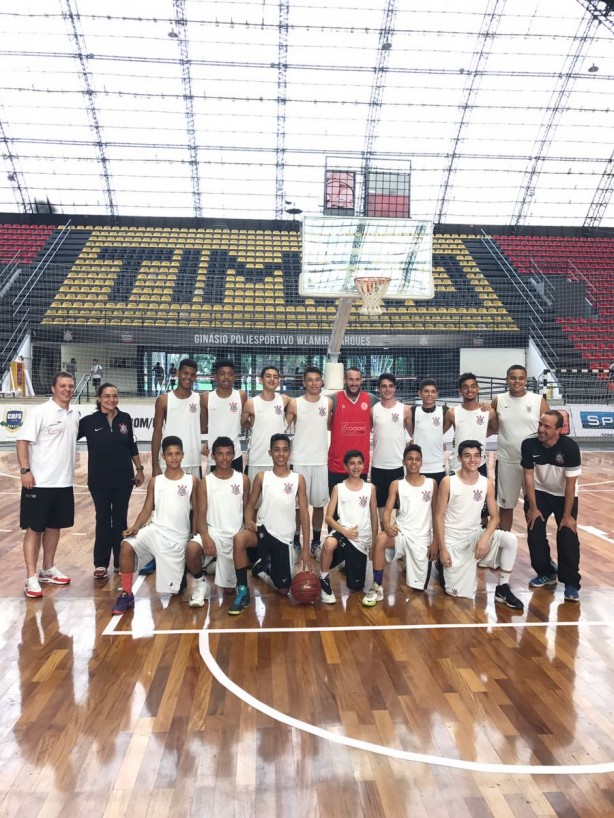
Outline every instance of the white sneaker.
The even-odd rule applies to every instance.
[[[331,588],[330,582],[330,578],[328,576],[324,578],[320,578],[321,591],[320,596],[320,601],[324,603],[330,604],[334,604],[336,601],[336,597],[334,593]]]
[[[362,600],[362,606],[371,607],[375,606],[377,602],[383,601],[384,597],[383,588],[375,582],[373,582],[372,586]]]
[[[194,586],[192,594],[188,605],[193,608],[200,608],[204,606],[205,602],[209,597],[209,590],[207,582],[204,580],[197,580]]]
[[[61,572],[56,566],[53,566],[49,569],[45,570],[41,569],[38,576],[39,582],[60,585],[66,585],[70,583],[70,578]]]
[[[43,594],[38,578],[35,574],[34,576],[26,578],[26,581],[24,591],[26,597],[31,598],[41,598]]]

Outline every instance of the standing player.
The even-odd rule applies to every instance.
[[[186,564],[195,581],[189,603],[190,607],[202,607],[209,595],[203,564],[206,559],[215,558],[215,585],[226,589],[235,588],[236,580],[233,558],[233,538],[243,527],[243,513],[249,496],[249,480],[240,469],[235,469],[235,443],[228,437],[217,437],[213,443],[211,451],[215,467],[198,485],[197,492],[198,519],[197,524],[198,532],[188,544],[186,554]]]
[[[242,427],[251,429],[250,441],[247,455],[248,475],[252,484],[258,472],[272,469],[271,457],[269,453],[271,436],[278,434],[282,434],[286,428],[285,411],[290,399],[287,395],[278,394],[277,390],[280,384],[280,373],[276,366],[265,366],[261,372],[260,379],[263,386],[262,393],[247,400],[244,405],[241,420]]]
[[[452,425],[451,416],[447,415],[448,411],[447,405],[441,406],[436,405],[439,392],[437,381],[431,378],[425,378],[420,382],[418,393],[422,401],[421,405],[412,405],[408,426],[409,433],[413,438],[413,442],[421,447],[423,454],[422,474],[428,477],[432,477],[439,484],[445,475],[444,444],[443,439],[445,434]]]
[[[557,584],[557,574],[553,571],[546,529],[548,519],[553,513],[557,524],[558,577],[565,586],[564,596],[567,601],[579,602],[580,576],[579,569],[580,545],[577,533],[578,491],[577,480],[581,473],[581,457],[579,448],[575,441],[561,434],[564,423],[563,415],[555,410],[548,410],[540,416],[537,436],[523,440],[521,447],[521,463],[524,471],[525,513],[528,525],[528,543],[532,566],[537,575],[528,585],[533,589]]]
[[[145,502],[134,524],[125,531],[120,553],[120,572],[121,592],[115,602],[112,614],[121,614],[134,607],[133,576],[137,564],[144,565],[153,560],[157,562],[156,589],[159,593],[179,593],[184,573],[186,548],[191,533],[190,512],[195,504],[197,478],[184,472],[181,466],[183,455],[182,440],[176,436],[166,436],[162,442],[162,455],[165,465],[165,473],[152,477],[148,484]]]
[[[325,517],[329,532],[335,532],[325,539],[322,550],[320,568],[321,602],[332,604],[337,601],[330,584],[329,570],[345,561],[346,582],[349,590],[360,590],[364,588],[366,577],[367,556],[374,543],[377,532],[378,517],[375,486],[362,480],[365,458],[360,450],[348,450],[344,456],[347,478],[343,482],[334,484]]]
[[[227,612],[231,615],[240,615],[250,603],[250,595],[247,583],[248,549],[255,549],[257,553],[251,573],[270,582],[280,594],[287,595],[291,584],[293,557],[293,537],[295,525],[295,510],[298,504],[303,537],[302,561],[305,568],[309,568],[309,527],[308,504],[304,477],[289,468],[291,452],[290,438],[284,434],[275,434],[271,437],[269,453],[272,460],[272,469],[258,472],[255,476],[244,516],[246,528],[234,537],[234,560],[237,582],[237,596]],[[256,508],[261,498],[261,504],[256,516]]]
[[[496,493],[500,519],[500,528],[509,532],[512,527],[514,509],[518,501],[523,482],[523,470],[521,464],[521,444],[524,439],[536,434],[541,415],[549,409],[547,401],[540,395],[527,391],[527,369],[521,365],[513,365],[508,368],[506,375],[508,391],[495,397],[491,403],[495,414],[492,424],[493,431],[498,433],[496,469]]]
[[[450,471],[454,472],[460,468],[460,461],[456,454],[460,443],[466,440],[476,440],[480,443],[482,455],[479,470],[480,474],[487,476],[486,453],[486,441],[489,431],[489,423],[494,422],[495,414],[493,409],[482,408],[479,402],[479,387],[476,377],[473,373],[468,372],[461,375],[458,382],[458,387],[462,397],[461,405],[448,409],[445,417],[447,429],[451,426],[455,429],[453,454],[450,459]]]
[[[409,425],[410,407],[396,400],[397,379],[392,373],[382,373],[378,379],[378,388],[380,395],[380,401],[372,406],[371,413],[373,428],[373,452],[371,472],[371,481],[376,487],[377,504],[381,520],[388,497],[389,489],[392,482],[404,478],[403,461],[406,439],[406,431]]]
[[[293,442],[292,461],[293,469],[304,476],[309,504],[313,507],[311,557],[317,557],[320,545],[324,508],[328,501],[328,477],[327,468],[328,446],[328,428],[332,411],[332,398],[321,395],[323,383],[322,372],[317,366],[307,366],[303,376],[303,383],[305,387],[305,396],[290,399],[287,407],[286,418],[287,425],[296,424]],[[300,521],[297,513],[294,547],[300,550]]]
[[[164,379],[165,372],[163,367],[160,362],[156,362],[156,363],[152,369],[152,373],[154,377],[154,391],[159,394],[162,390]]]
[[[242,410],[247,400],[246,391],[234,389],[235,369],[233,361],[229,359],[220,359],[214,363],[214,375],[217,387],[212,392],[204,393],[202,397],[202,410],[204,414],[203,426],[210,440],[214,441],[220,437],[228,437],[233,441],[234,449],[232,468],[237,471],[243,472],[243,465],[240,439]],[[209,455],[209,463],[212,471],[216,468],[215,460],[212,450]]]
[[[28,410],[25,422],[17,434],[16,451],[21,477],[20,527],[25,530],[23,549],[26,571],[25,596],[31,598],[43,597],[40,583],[67,585],[71,580],[55,566],[55,556],[61,529],[74,526],[74,501],[73,488],[74,466],[79,420],[79,412],[70,406],[75,386],[74,379],[66,372],[58,372],[52,379],[50,400]],[[41,570],[37,573],[37,564],[42,541],[43,561]]]
[[[162,465],[159,460],[160,448],[163,432],[165,436],[180,436],[183,442],[184,454],[182,468],[185,473],[201,477],[201,435],[204,418],[202,410],[204,403],[204,395],[191,391],[197,376],[197,363],[191,359],[184,359],[179,363],[178,378],[179,382],[176,390],[158,396],[155,402],[154,422],[151,449],[152,453],[152,476],[162,475]]]
[[[417,590],[426,590],[430,576],[430,563],[437,558],[438,548],[433,536],[434,528],[433,519],[436,506],[438,487],[436,480],[421,473],[423,465],[422,451],[418,445],[411,443],[404,449],[403,462],[406,471],[405,478],[392,481],[383,516],[384,530],[377,535],[373,552],[374,577],[372,586],[361,602],[364,606],[371,607],[383,599],[383,578],[386,550],[395,548],[392,559],[405,557],[407,586]],[[393,524],[392,514],[397,504],[399,509]]]
[[[177,367],[172,363],[169,369],[169,386],[171,391],[175,389],[176,385],[177,377]]]
[[[328,458],[328,471],[329,491],[332,492],[333,486],[345,480],[348,474],[344,464],[344,456],[349,449],[364,451],[363,477],[367,476],[369,464],[371,425],[371,407],[378,400],[374,396],[362,390],[363,375],[357,367],[350,367],[345,371],[344,382],[344,390],[334,394],[331,424],[331,437]]]
[[[96,393],[101,384],[102,378],[103,369],[101,365],[97,359],[93,359],[92,366],[90,370],[90,378],[93,390]]]
[[[511,591],[509,581],[514,564],[517,550],[517,536],[511,533],[498,530],[498,515],[493,486],[479,470],[482,457],[482,444],[477,440],[465,440],[458,446],[458,456],[462,467],[454,474],[446,477],[441,481],[435,519],[435,534],[440,550],[440,559],[444,570],[445,592],[453,596],[471,598],[475,595],[477,583],[477,565],[498,570],[498,583],[495,590],[495,602],[503,603],[514,610],[523,611],[524,605]],[[488,525],[484,529],[480,522],[485,499],[489,516]]]

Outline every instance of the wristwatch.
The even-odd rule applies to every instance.
[[[29,468],[21,468],[20,470],[20,474],[23,475],[24,475],[30,472],[32,470]]]

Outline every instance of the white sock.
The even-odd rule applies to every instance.
[[[326,572],[320,571],[320,577],[321,579],[325,579],[328,577],[329,573],[327,570]]]
[[[499,580],[498,584],[501,585],[505,584],[509,584],[510,574],[509,572],[501,571],[499,571]]]

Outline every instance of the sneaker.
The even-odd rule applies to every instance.
[[[270,573],[270,560],[263,558],[258,558],[253,565],[251,569],[251,573],[253,577],[258,577],[265,580],[269,577]]]
[[[156,571],[156,563],[155,558],[142,567],[139,571],[139,575],[148,576]]]
[[[40,570],[38,578],[39,582],[60,585],[66,585],[70,583],[70,578],[61,572],[56,566],[52,566],[49,570]]]
[[[237,586],[237,593],[235,599],[228,609],[228,614],[235,616],[240,615],[250,604],[251,600],[249,590],[246,586]]]
[[[112,615],[120,615],[135,607],[134,606],[134,594],[122,591],[115,601],[112,611]]]
[[[383,601],[384,595],[382,586],[373,581],[372,586],[362,600],[362,605],[366,607],[371,607],[375,606],[377,602]]]
[[[195,582],[192,594],[188,604],[193,608],[200,608],[204,606],[205,602],[209,597],[209,590],[207,582],[203,579]]]
[[[103,567],[96,567],[93,573],[93,577],[98,580],[103,580],[108,578],[108,572],[107,568]]]
[[[574,602],[578,603],[580,601],[579,597],[579,593],[578,589],[574,586],[569,585],[565,585],[564,595],[564,599],[567,601]]]
[[[35,574],[34,576],[27,578],[26,581],[24,591],[26,597],[31,598],[39,598],[43,597],[43,593],[38,578]]]
[[[216,571],[217,557],[215,556],[208,556],[204,555],[202,559],[202,567],[206,575],[214,575]]]
[[[312,541],[310,545],[310,555],[314,560],[319,561],[321,556],[322,547],[320,541]]]
[[[556,585],[558,581],[556,574],[550,574],[548,575],[538,575],[531,580],[528,584],[530,588],[541,588],[547,586],[551,586]]]
[[[336,597],[332,590],[330,583],[330,577],[327,576],[326,578],[320,578],[320,584],[321,588],[320,599],[322,603],[332,604],[336,602]]]
[[[495,587],[495,602],[501,603],[506,605],[512,609],[519,611],[524,611],[524,603],[514,595],[511,590],[509,584],[506,583]]]

